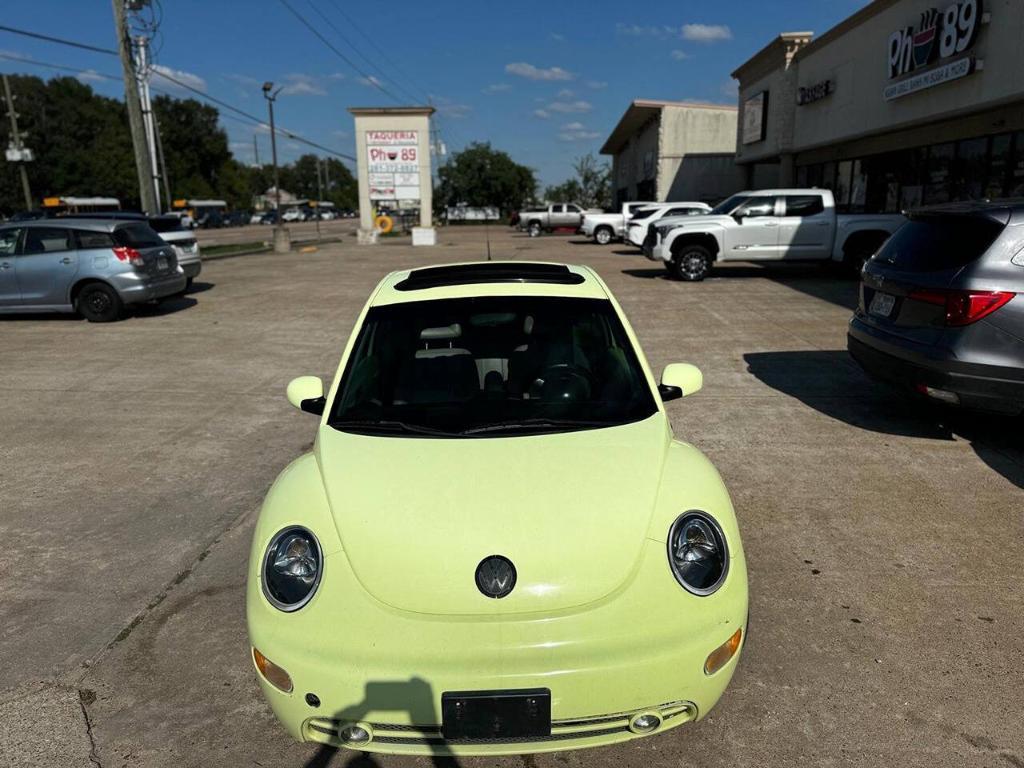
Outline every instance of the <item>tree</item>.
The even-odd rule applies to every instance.
[[[440,183],[435,198],[438,208],[463,204],[475,207],[495,206],[504,214],[517,210],[534,198],[537,186],[535,175],[532,169],[515,163],[507,153],[492,149],[489,143],[472,143],[460,152],[454,153],[448,163],[438,169]]]
[[[573,166],[576,176],[560,184],[547,187],[545,191],[545,197],[549,202],[566,201],[578,202],[583,208],[606,208],[611,205],[612,195],[610,167],[605,163],[599,163],[592,153],[576,159]]]

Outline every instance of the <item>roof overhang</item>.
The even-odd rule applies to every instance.
[[[346,111],[355,116],[379,116],[398,115],[402,116],[419,115],[429,116],[435,113],[436,109],[431,106],[410,106],[406,107],[351,107]]]
[[[632,102],[600,150],[600,154],[609,155],[618,154],[631,136],[635,135],[649,120],[659,117],[661,112],[664,108],[678,108],[700,110],[737,111],[737,106],[733,105],[641,99],[637,99]]]

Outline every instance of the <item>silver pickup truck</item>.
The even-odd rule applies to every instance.
[[[655,243],[648,257],[662,262],[674,278],[690,281],[704,280],[715,262],[733,261],[831,260],[848,264],[857,270],[906,220],[899,214],[836,214],[833,192],[821,189],[776,189],[742,192],[729,198],[706,215],[676,218],[655,225]]]
[[[585,211],[579,205],[572,203],[555,203],[543,208],[530,209],[517,213],[517,225],[519,229],[528,232],[531,237],[536,237],[546,232],[550,232],[556,229],[565,228],[576,230],[580,229]]]

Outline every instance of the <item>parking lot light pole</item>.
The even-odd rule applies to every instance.
[[[278,253],[286,253],[290,251],[290,232],[284,225],[281,209],[281,195],[276,145],[276,133],[274,117],[274,100],[281,89],[274,90],[274,84],[268,81],[263,84],[262,88],[263,94],[268,104],[272,151],[272,158],[275,194],[276,218],[274,229],[274,251]]]

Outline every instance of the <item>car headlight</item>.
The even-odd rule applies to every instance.
[[[680,516],[670,528],[668,540],[668,559],[675,578],[688,591],[699,596],[706,596],[715,592],[723,583],[728,570],[729,558],[725,538],[717,522],[704,512],[690,511]]]
[[[315,536],[305,528],[294,526],[280,531],[272,540],[263,559],[262,570],[263,593],[270,603],[282,611],[291,612],[303,607],[312,597],[320,581],[323,566],[321,549]]]

